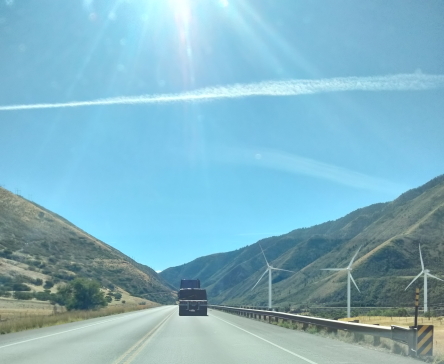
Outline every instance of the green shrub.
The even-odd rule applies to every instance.
[[[52,293],[48,292],[44,291],[46,292],[38,292],[34,294],[34,296],[37,300],[46,301],[50,301],[52,299],[51,294]]]
[[[106,301],[104,293],[100,289],[100,283],[93,280],[82,278],[77,278],[67,284],[58,288],[58,296],[64,304],[68,310],[88,310],[107,306],[108,302]]]
[[[46,280],[44,285],[43,288],[48,289],[52,288],[54,286],[54,282],[50,280]]]
[[[8,259],[11,259],[11,255],[14,253],[9,249],[5,249],[1,251],[0,252],[0,256]]]
[[[12,290],[15,291],[30,291],[31,289],[26,285],[22,283],[14,283],[12,287]]]
[[[29,300],[33,298],[34,298],[34,294],[30,292],[26,292],[16,291],[13,296],[16,299],[25,300]]]

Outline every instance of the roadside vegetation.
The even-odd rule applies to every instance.
[[[107,316],[155,307],[155,305],[150,305],[146,304],[144,305],[124,305],[104,307],[104,308],[93,310],[73,310],[60,313],[55,313],[46,316],[42,315],[26,315],[22,317],[0,321],[0,334],[4,334],[22,331],[30,329],[40,328],[50,326],[85,320],[94,318]]]
[[[113,301],[120,301],[122,297],[121,292],[108,292],[107,294],[102,290],[99,282],[91,279],[83,278],[77,278],[65,284],[59,285],[56,293],[51,293],[50,289],[46,289],[42,292],[29,292],[30,288],[22,281],[27,278],[20,277],[13,279],[9,277],[1,277],[3,290],[1,295],[7,297],[12,297],[19,300],[30,300],[34,298],[43,301],[50,301],[54,308],[52,314],[48,315],[36,315],[26,313],[17,317],[0,318],[0,334],[20,331],[29,329],[38,328],[94,318],[154,307],[154,304],[147,305],[146,301],[143,301],[138,304],[126,304],[125,300],[121,301],[122,305],[107,306]],[[50,288],[54,285],[48,281],[44,284]],[[13,289],[12,293],[3,289]],[[63,312],[57,310],[60,305]],[[44,283],[39,281],[39,286]]]

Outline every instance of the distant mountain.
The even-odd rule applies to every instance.
[[[207,288],[211,303],[266,305],[268,292],[267,279],[263,280],[255,289],[251,289],[266,268],[258,243],[263,247],[268,260],[274,267],[298,271],[294,274],[273,271],[273,300],[276,305],[329,305],[346,305],[346,272],[321,271],[322,268],[346,267],[360,245],[362,248],[353,267],[353,275],[362,293],[353,288],[352,299],[355,306],[363,305],[390,306],[411,305],[413,301],[413,290],[404,291],[405,287],[421,270],[418,248],[420,242],[425,265],[433,274],[444,278],[444,174],[419,187],[406,192],[392,202],[375,204],[357,210],[339,219],[308,228],[298,229],[283,235],[267,238],[239,250],[202,257],[181,266],[169,268],[161,272],[161,276],[175,286],[180,278],[200,278],[203,286]],[[444,283],[430,278],[428,291],[430,305],[444,302]],[[418,279],[418,286],[422,286],[423,281]]]
[[[48,280],[56,283],[70,280],[77,276],[94,278],[98,280],[106,287],[119,287],[133,295],[159,302],[174,302],[175,293],[170,285],[153,270],[149,267],[136,262],[116,249],[83,231],[62,217],[42,207],[4,189],[0,187],[0,278],[21,276],[36,279]]]

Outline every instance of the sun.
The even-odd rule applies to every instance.
[[[191,7],[190,0],[169,0],[170,6],[170,7],[174,13],[175,19],[176,17],[176,22],[181,22],[188,25],[191,19]]]

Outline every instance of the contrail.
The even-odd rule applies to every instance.
[[[444,87],[444,75],[406,74],[369,77],[351,77],[310,80],[265,81],[257,83],[239,84],[203,88],[188,92],[151,95],[127,96],[99,99],[87,101],[77,101],[61,103],[48,103],[13,105],[0,106],[0,111],[4,111],[77,107],[107,105],[114,105],[155,104],[185,102],[199,102],[223,99],[257,96],[292,96],[330,92],[347,91],[392,91],[425,90]]]

